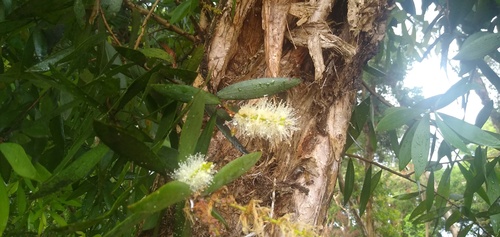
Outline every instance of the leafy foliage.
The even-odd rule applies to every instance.
[[[215,127],[219,128],[243,153],[247,153],[223,123],[231,118],[223,108],[226,100],[246,100],[282,92],[302,82],[295,78],[260,78],[230,85],[213,94],[194,86],[195,80],[203,86],[210,78],[203,78],[203,36],[195,33],[203,12],[219,13],[197,0],[176,1],[84,0],[20,0],[0,2],[0,112],[0,235],[94,235],[119,236],[155,228],[161,220],[160,216],[167,208],[177,228],[175,236],[188,235],[190,226],[184,223],[183,201],[195,196],[208,196],[245,173],[260,160],[260,151],[246,154],[220,167],[210,186],[201,193],[193,193],[187,184],[172,179],[169,175],[193,153],[206,153]],[[352,154],[347,164],[343,188],[343,205],[353,205],[361,217],[372,205],[379,211],[375,217],[383,235],[397,235],[395,228],[411,236],[421,233],[423,223],[431,224],[435,233],[458,226],[462,236],[471,231],[478,235],[500,233],[500,190],[498,154],[490,151],[500,149],[500,134],[482,129],[495,105],[490,100],[479,113],[474,125],[439,111],[457,99],[465,101],[470,91],[482,89],[476,78],[480,71],[488,83],[500,90],[500,80],[493,65],[499,63],[498,0],[438,1],[422,0],[422,15],[418,15],[412,0],[399,1],[391,13],[386,37],[379,54],[366,66],[364,80],[383,96],[392,95],[401,107],[393,107],[371,90],[370,96],[362,95],[351,119],[345,153],[363,153],[363,139],[376,151],[378,160],[363,160],[369,164],[365,170]],[[459,74],[463,78],[443,94],[423,100],[414,92],[402,88],[401,82],[411,62],[424,58],[434,49],[441,53],[444,68],[450,56],[460,63]],[[432,4],[441,9],[430,23],[423,16]],[[397,157],[400,172],[391,167],[387,157]],[[452,55],[448,51],[454,41],[460,50]],[[210,215],[224,224],[224,219],[213,209]],[[402,185],[393,175],[405,178],[409,182]],[[420,43],[416,38],[420,30],[424,34]],[[381,225],[394,221],[394,226]]]
[[[222,105],[222,99],[228,99],[191,86],[198,74],[196,70],[200,64],[203,52],[195,39],[170,32],[155,33],[161,26],[146,21],[140,16],[142,7],[128,1],[105,1],[73,0],[48,0],[44,1],[3,1],[0,16],[0,40],[1,44],[0,93],[2,115],[0,119],[0,235],[56,235],[77,234],[115,236],[137,232],[136,223],[152,220],[162,211],[186,200],[194,195],[187,184],[171,179],[170,175],[190,154],[206,153],[216,123],[223,127],[224,120],[216,116],[226,111],[211,105]],[[254,152],[243,156],[220,168],[211,185],[201,195],[207,196],[245,173],[260,159],[262,153]],[[200,12],[198,1],[185,1],[177,7],[168,2],[161,8],[170,9],[165,17],[178,24],[179,30],[188,32],[194,27],[186,20]],[[250,80],[245,90],[263,92],[270,95],[297,85],[301,81],[276,78],[271,82],[265,79]],[[224,89],[225,94],[238,93],[242,88]],[[145,36],[138,25],[154,36]],[[154,222],[142,228],[153,228],[158,224]],[[257,98],[263,96],[246,93],[247,97]],[[134,47],[136,42],[142,44],[141,48]],[[261,88],[264,81],[266,89]],[[203,123],[208,116],[209,122]]]

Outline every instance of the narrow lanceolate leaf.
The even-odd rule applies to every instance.
[[[457,133],[457,134],[466,139],[470,142],[480,145],[492,147],[496,148],[500,148],[500,140],[494,136],[489,134],[485,131],[484,131],[477,127],[464,121],[442,113],[437,113],[447,125]]]
[[[362,216],[365,210],[365,209],[370,197],[371,186],[371,182],[372,176],[371,177],[372,169],[372,168],[371,165],[365,174],[365,176],[361,193],[359,205],[359,215]]]
[[[434,111],[445,107],[452,103],[454,101],[461,96],[462,96],[471,90],[477,88],[477,84],[471,83],[470,84],[468,78],[465,78],[461,80],[452,85],[445,93],[441,95],[437,95],[436,99],[435,104],[431,105],[431,109],[432,107]]]
[[[0,236],[2,236],[4,231],[6,228],[8,222],[10,205],[9,199],[5,183],[1,176],[0,177]]]
[[[172,62],[174,61],[171,55],[164,51],[164,50],[157,48],[145,48],[141,50],[141,54],[142,52],[146,57],[155,58],[163,60],[167,62]]]
[[[225,185],[240,177],[256,164],[260,158],[262,154],[261,152],[254,152],[240,157],[230,162],[220,169],[215,175],[212,183],[203,193],[203,195],[207,195],[215,191]]]
[[[98,146],[88,151],[67,167],[60,172],[54,175],[45,182],[42,185],[39,191],[33,195],[33,198],[37,198],[45,196],[54,192],[72,183],[82,179],[94,168],[109,150],[108,146],[102,145],[98,145]]]
[[[449,126],[445,124],[439,116],[438,117],[437,115],[435,120],[438,128],[445,141],[446,141],[452,145],[457,148],[462,152],[467,153],[465,154],[470,154],[470,151],[462,140]]]
[[[187,85],[169,84],[154,84],[150,86],[155,90],[164,95],[174,100],[180,101],[185,103],[189,102],[193,100],[194,96],[198,95],[204,98],[205,104],[221,104],[220,100],[214,95],[208,92],[204,91],[199,88]]]
[[[459,53],[452,59],[459,60],[472,60],[481,59],[488,54],[496,50],[500,47],[500,33],[489,33],[479,32],[472,35],[463,43],[461,49],[460,47]]]
[[[188,184],[178,181],[173,181],[164,185],[160,188],[154,192],[148,195],[139,201],[129,206],[130,211],[134,213],[140,213],[144,212],[149,213],[153,213],[164,209],[174,204],[182,201],[188,198],[191,194],[191,190]]]
[[[36,169],[31,162],[31,160],[25,152],[22,146],[18,144],[14,143],[0,143],[0,151],[9,163],[15,172],[19,175],[23,177],[39,181],[41,181]]]
[[[355,174],[354,167],[352,159],[349,159],[345,176],[344,189],[343,193],[344,199],[343,203],[345,206],[348,202],[353,191],[355,178]]]
[[[148,213],[134,213],[130,215],[128,215],[128,217],[117,225],[110,231],[103,236],[105,237],[125,236],[130,234],[130,229],[137,224],[146,218],[151,214]]]
[[[427,184],[426,193],[426,198],[425,200],[427,212],[429,212],[432,207],[432,206],[434,199],[434,171],[430,171],[430,173]]]
[[[429,114],[425,114],[423,118],[419,121],[411,144],[411,158],[414,164],[415,174],[417,180],[423,172],[424,172],[428,162],[429,151],[430,145],[430,127]]]
[[[125,130],[98,121],[94,121],[93,127],[97,135],[101,140],[105,144],[121,157],[140,166],[156,172],[164,173],[175,168],[172,164],[174,162],[161,159],[147,146]]]
[[[489,100],[483,107],[479,112],[476,118],[475,124],[474,125],[480,128],[484,127],[483,126],[489,118],[491,113],[493,109],[493,101],[491,100]]]
[[[395,129],[400,127],[412,120],[418,118],[425,111],[421,109],[416,109],[404,108],[401,107],[397,108],[391,108],[387,111],[385,116],[381,119],[376,128],[377,131],[385,131]]]
[[[217,117],[215,113],[210,117],[210,119],[206,125],[200,136],[196,146],[195,153],[199,153],[206,154],[208,150],[209,146],[213,133],[216,123]]]
[[[460,220],[461,216],[460,212],[454,210],[450,216],[446,219],[445,226],[445,230],[450,230],[451,225],[452,225]]]
[[[394,196],[393,198],[399,200],[407,200],[412,199],[418,196],[423,192],[419,191],[417,192],[407,193],[399,195]]]
[[[297,78],[259,78],[240,82],[230,85],[224,88],[217,93],[217,96],[222,99],[231,100],[242,100],[258,98],[265,96],[272,95],[281,92],[285,91],[301,83],[301,80]]]
[[[418,206],[414,209],[410,215],[410,218],[408,219],[412,220],[416,218],[418,216],[425,212],[426,208],[426,203],[424,202],[420,202]]]
[[[401,146],[400,146],[398,155],[399,165],[399,169],[401,170],[405,168],[411,160],[411,155],[412,143],[415,132],[416,131],[417,123],[414,123],[405,133],[401,142]]]
[[[200,135],[200,131],[202,126],[202,122],[203,118],[205,105],[204,101],[204,97],[199,94],[194,97],[187,113],[186,118],[181,134],[179,142],[179,152],[178,161],[180,162],[185,161],[187,156],[194,153],[198,139]]]
[[[435,204],[436,209],[438,209],[445,206],[447,201],[446,199],[447,199],[450,193],[450,178],[451,170],[448,166],[445,170],[438,185],[438,189],[437,191],[440,196],[436,197]]]

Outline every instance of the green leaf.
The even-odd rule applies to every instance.
[[[436,99],[435,104],[434,104],[430,107],[434,110],[437,110],[443,108],[447,106],[457,99],[459,97],[463,95],[473,89],[475,89],[478,87],[477,84],[473,83],[469,83],[469,79],[465,78],[461,80],[452,85],[444,94],[436,96],[437,101]]]
[[[297,78],[257,78],[259,79],[254,79],[240,82],[230,85],[217,92],[217,96],[222,99],[231,100],[244,100],[258,98],[265,96],[269,96],[281,92],[285,91],[301,83],[301,80]]]
[[[0,35],[2,35],[10,32],[15,31],[21,30],[24,26],[28,25],[32,20],[30,19],[8,20],[1,19],[3,20],[1,21],[0,22]]]
[[[343,194],[343,205],[346,205],[348,202],[352,194],[354,188],[355,174],[353,162],[351,157],[348,162],[347,169],[345,174],[345,178]]]
[[[210,119],[207,123],[199,138],[197,144],[195,151],[196,153],[200,152],[198,153],[206,154],[208,150],[210,143],[216,123],[217,117],[215,113],[210,118]]]
[[[367,171],[366,171],[362,189],[361,191],[359,205],[359,215],[361,216],[363,215],[367,204],[370,198],[371,192],[370,194],[371,188],[371,183],[372,175],[371,177],[372,170],[372,166],[370,166]]]
[[[144,91],[153,73],[157,71],[160,67],[154,67],[154,68],[150,70],[146,73],[142,75],[138,78],[133,81],[127,89],[125,93],[121,96],[118,103],[118,107],[114,108],[117,110],[120,110],[131,100],[139,93]]]
[[[108,237],[125,236],[130,235],[130,232],[133,227],[134,226],[149,216],[149,213],[131,213],[133,214],[127,216],[127,218],[119,223],[119,224],[115,225],[113,229],[104,235],[104,237]]]
[[[468,225],[464,228],[462,228],[459,232],[458,236],[456,237],[464,237],[469,236],[467,235],[471,232],[470,231],[474,224],[470,224]]]
[[[75,15],[76,20],[80,27],[82,28],[85,26],[86,22],[86,17],[85,7],[82,0],[75,0],[73,8],[73,11]]]
[[[184,1],[171,12],[171,16],[170,21],[173,24],[178,22],[188,15],[191,15],[199,4],[199,0],[187,0],[185,1]]]
[[[163,60],[167,62],[172,62],[174,61],[171,55],[164,51],[164,50],[157,48],[143,48],[145,49],[141,49],[141,51],[146,57],[155,58]]]
[[[461,120],[448,115],[441,113],[437,114],[443,119],[444,123],[448,125],[451,128],[458,134],[469,141],[476,144],[481,145],[497,148],[500,148],[500,140],[486,132],[475,126]]]
[[[481,70],[481,72],[490,82],[497,90],[498,91],[500,91],[500,78],[498,74],[490,67],[490,65],[483,60],[482,60],[477,63],[477,67]]]
[[[417,218],[413,221],[413,223],[418,224],[425,223],[431,221],[433,221],[441,217],[442,215],[443,214],[450,209],[452,208],[450,207],[445,207],[437,210],[432,210],[432,211],[422,215]]]
[[[418,216],[426,211],[426,203],[424,202],[420,202],[418,206],[414,209],[410,215],[410,218],[408,219],[412,220],[416,218]]]
[[[57,52],[49,56],[49,57],[42,61],[30,67],[27,71],[30,72],[44,72],[50,70],[50,66],[52,65],[56,65],[58,63],[63,59],[70,55],[74,50],[73,48],[69,48]]]
[[[435,195],[434,194],[434,171],[430,171],[429,177],[427,182],[426,195],[425,204],[426,202],[426,209],[428,213],[432,207]]]
[[[191,191],[189,185],[179,181],[172,181],[164,185],[154,192],[148,195],[137,202],[132,204],[128,207],[131,212],[136,213],[153,213],[164,209],[174,204],[182,201],[187,199],[191,195]]]
[[[465,40],[460,49],[457,55],[452,58],[458,60],[471,60],[480,59],[492,52],[500,47],[500,33],[491,33],[479,32],[470,36]]]
[[[194,153],[198,139],[200,135],[201,126],[202,126],[205,105],[204,98],[200,93],[194,97],[187,113],[185,122],[180,136],[179,145],[179,152],[178,163],[186,160],[187,156]]]
[[[198,75],[195,68],[194,72],[193,70],[189,70],[177,68],[173,68],[169,67],[168,68],[164,68],[159,71],[160,76],[161,76],[173,81],[179,80],[179,79],[186,84],[192,84]]]
[[[445,224],[445,230],[450,230],[450,228],[452,225],[460,220],[461,216],[460,212],[454,210],[450,216],[446,219]]]
[[[370,97],[368,97],[368,98],[361,102],[354,110],[352,114],[351,119],[349,126],[348,132],[349,136],[347,138],[345,146],[344,144],[344,149],[347,150],[354,142],[361,133],[366,122],[370,116],[370,108],[371,104]]]
[[[399,107],[395,108],[390,108],[386,110],[385,115],[378,124],[376,128],[377,131],[385,131],[392,130],[398,128],[419,117],[426,110],[418,109],[414,109]]]
[[[200,45],[194,49],[192,53],[188,59],[183,61],[183,67],[181,67],[191,71],[195,71],[197,70],[205,55],[205,49],[204,45]]]
[[[438,127],[441,134],[446,142],[448,142],[452,145],[457,148],[461,151],[467,154],[470,154],[470,151],[460,137],[449,127],[442,120],[439,116],[435,116],[436,119],[435,119],[437,127]]]
[[[83,179],[95,167],[109,150],[107,146],[101,144],[85,153],[67,167],[60,172],[55,174],[42,184],[40,190],[34,194],[33,194],[32,198],[37,198],[45,196],[63,188],[70,184]]]
[[[206,104],[220,104],[221,102],[218,97],[210,93],[195,87],[187,85],[169,84],[152,84],[151,87],[155,90],[164,95],[174,100],[180,101],[185,103],[189,102],[193,100],[194,96],[198,95],[202,97]]]
[[[121,157],[134,162],[138,165],[153,171],[165,174],[167,172],[172,170],[176,167],[172,165],[176,161],[167,161],[159,158],[156,154],[152,152],[150,148],[140,141],[134,136],[129,134],[126,130],[102,123],[98,121],[94,121],[93,126],[96,133],[103,143],[109,147]]]
[[[115,46],[115,50],[121,55],[125,58],[141,66],[145,64],[147,60],[146,56],[143,52],[129,48],[125,47]]]
[[[229,183],[238,178],[245,173],[251,168],[255,165],[260,158],[262,154],[261,152],[254,152],[240,157],[230,162],[220,169],[215,175],[212,183],[203,193],[203,195],[207,195],[217,190],[223,186]]]
[[[429,115],[427,112],[420,121],[419,121],[411,143],[411,158],[414,164],[414,167],[416,179],[418,179],[425,170],[428,162],[429,151],[430,147],[430,126]]]
[[[411,125],[409,129],[407,130],[402,139],[401,144],[398,155],[399,163],[399,169],[401,170],[405,168],[411,160],[412,158],[411,148],[412,148],[414,134],[415,134],[418,123],[413,123],[415,124]]]
[[[5,182],[0,175],[0,236],[2,236],[4,231],[6,228],[9,219],[10,203],[5,183]]]
[[[382,170],[378,171],[372,178],[372,179],[370,187],[371,188],[370,190],[370,194],[374,194],[373,193],[379,182],[382,174]]]
[[[435,205],[436,209],[439,209],[445,206],[446,206],[447,200],[448,196],[449,198],[450,190],[450,180],[451,168],[449,167],[445,169],[438,185],[437,193],[441,195],[442,196],[437,196]]]
[[[224,225],[224,226],[226,229],[230,229],[230,228],[227,222],[221,214],[217,211],[215,207],[213,207],[211,213],[211,215]]]
[[[417,191],[419,192],[414,192],[408,193],[397,195],[393,197],[394,199],[403,200],[407,200],[417,197],[421,194],[422,191]]]
[[[102,10],[104,10],[107,16],[109,16],[114,17],[119,11],[122,5],[122,1],[124,0],[100,0]]]
[[[22,146],[18,144],[14,143],[0,143],[0,151],[9,163],[15,172],[19,175],[37,181],[41,181],[40,177],[39,177],[36,169],[31,162],[31,160],[25,152]]]
[[[489,118],[493,109],[493,101],[491,100],[489,100],[483,107],[479,112],[476,118],[475,123],[474,125],[480,128],[484,127],[483,126]]]

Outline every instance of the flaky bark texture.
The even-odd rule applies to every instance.
[[[261,200],[260,206],[269,208],[269,215],[276,218],[286,215],[293,222],[316,227],[316,233],[327,236],[326,218],[339,171],[348,126],[362,67],[376,52],[378,44],[385,34],[385,21],[389,6],[386,0],[354,0],[344,1],[322,0],[306,2],[296,2],[288,0],[242,0],[233,5],[233,1],[227,1],[219,18],[214,21],[208,44],[205,70],[210,76],[209,90],[214,92],[232,83],[258,77],[299,77],[304,83],[273,99],[286,101],[300,114],[300,131],[296,132],[291,140],[273,148],[263,141],[237,137],[249,151],[263,151],[263,158],[250,172],[227,187],[226,191],[219,193],[217,198],[234,197],[237,203],[245,205],[252,200]],[[221,134],[217,133],[208,154],[219,166],[241,155]],[[221,215],[225,218],[231,228],[222,234],[229,236],[240,236],[242,229],[249,226],[239,220],[239,210],[220,208]],[[263,236],[282,235],[279,228],[267,225]]]

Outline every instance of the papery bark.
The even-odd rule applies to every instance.
[[[341,2],[335,3],[331,0],[312,1],[308,3],[296,3],[286,0],[244,0],[237,2],[234,19],[229,12],[233,1],[227,1],[224,11],[215,22],[214,32],[211,36],[207,53],[206,66],[211,77],[209,89],[214,92],[232,83],[265,76],[298,77],[304,81],[301,85],[272,98],[279,100],[286,100],[288,104],[294,107],[300,116],[300,131],[296,132],[291,140],[276,148],[272,148],[263,141],[251,140],[239,138],[248,151],[264,151],[264,155],[260,163],[247,174],[230,185],[226,194],[233,196],[238,203],[243,204],[248,203],[251,199],[262,201],[261,205],[271,208],[273,218],[289,214],[292,221],[316,227],[319,234],[327,236],[326,215],[331,202],[342,158],[342,154],[357,88],[356,81],[360,78],[363,66],[369,58],[375,55],[378,44],[385,33],[385,22],[388,10],[386,0],[357,1],[353,6],[359,8],[347,12],[347,6]],[[241,155],[221,134],[217,133],[209,151],[209,157],[214,157],[216,163],[222,165]],[[294,45],[293,34],[289,34],[283,44],[283,33],[308,28],[309,40],[305,40],[307,45]],[[354,26],[347,24],[348,14],[356,14],[368,18]],[[223,213],[230,226],[239,226],[237,211],[229,213]],[[280,234],[277,228],[267,228],[266,236]],[[309,6],[302,12],[292,4],[304,4]],[[289,9],[286,19],[287,25],[283,23],[283,9]],[[225,235],[239,235],[242,230],[235,230]],[[309,27],[315,24],[321,24],[321,28]],[[324,68],[314,67],[322,63]],[[327,24],[334,21],[338,24]]]

